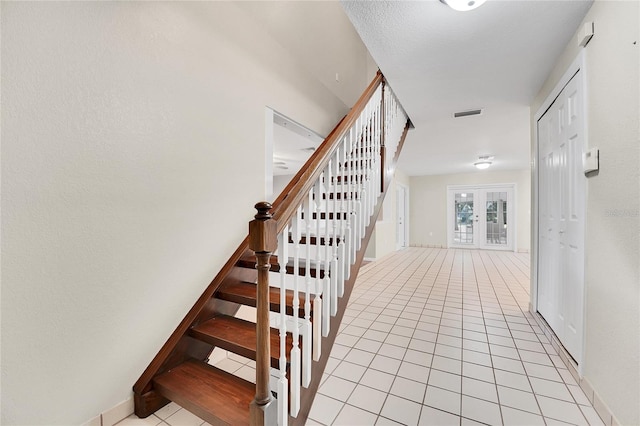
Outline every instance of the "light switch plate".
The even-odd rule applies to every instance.
[[[599,148],[591,148],[584,153],[583,158],[583,170],[585,174],[595,171],[599,170]]]

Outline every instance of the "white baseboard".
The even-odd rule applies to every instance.
[[[576,364],[561,343],[551,328],[538,312],[534,312],[533,307],[530,302],[529,310],[545,335],[549,340],[568,370],[585,394],[587,398],[591,403],[596,412],[606,426],[619,426],[620,424],[608,406],[604,402],[595,390],[592,385],[586,377],[581,377]]]
[[[99,415],[87,421],[81,426],[112,426],[133,414],[134,412],[134,400],[132,395],[130,398],[117,404],[113,407],[105,411]]]
[[[132,396],[126,400],[120,403],[108,410],[102,413],[102,426],[112,426],[134,413],[134,401]]]
[[[82,425],[83,426],[102,426],[102,420],[101,415],[99,415],[89,420]]]

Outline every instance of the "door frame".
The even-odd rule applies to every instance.
[[[466,248],[511,251],[517,251],[517,183],[505,183],[503,184],[482,184],[460,185],[447,185],[447,202],[446,211],[447,217],[446,222],[447,248]],[[485,190],[506,188],[511,189],[513,198],[508,205],[508,210],[507,215],[513,224],[508,235],[510,238],[511,246],[504,249],[497,247],[489,247],[483,246],[478,243],[471,246],[456,245],[453,240],[453,236],[451,232],[453,224],[453,200],[450,192],[459,190],[469,192],[479,190]]]
[[[538,282],[539,258],[539,145],[538,122],[559,96],[565,87],[578,72],[582,72],[582,86],[581,84],[583,107],[583,128],[585,153],[588,146],[588,97],[586,61],[586,50],[582,49],[551,91],[534,115],[533,126],[532,180],[531,227],[531,242],[532,246],[531,257],[531,273],[530,310],[534,315],[538,310]],[[586,273],[585,278],[582,303],[583,323],[581,351],[581,358],[585,357],[587,321],[586,312],[586,296],[587,292],[586,283]],[[584,364],[583,359],[577,359],[577,370],[580,377],[582,377]],[[588,205],[588,186],[585,190],[585,205]],[[586,270],[586,251],[585,254],[585,261],[583,265]],[[586,218],[584,232],[586,237]]]
[[[409,246],[409,187],[402,184],[396,183],[396,212],[395,216],[396,238],[396,250],[400,250]],[[404,196],[404,239],[405,245],[401,247],[398,239],[398,206],[399,204],[398,195],[401,189]]]

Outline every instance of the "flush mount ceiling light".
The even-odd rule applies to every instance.
[[[474,163],[474,166],[479,169],[481,170],[486,169],[490,167],[492,163],[488,161],[480,161],[482,162],[478,162]]]
[[[489,168],[492,164],[491,160],[495,157],[490,155],[486,155],[484,156],[480,156],[478,157],[479,161],[474,163],[475,167],[481,170]]]
[[[457,11],[469,11],[474,9],[482,5],[486,0],[439,0],[443,3],[447,5],[453,9]]]

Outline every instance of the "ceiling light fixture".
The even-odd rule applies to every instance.
[[[492,164],[491,160],[495,157],[491,155],[485,155],[477,157],[480,161],[474,163],[474,166],[479,169],[482,170],[489,168]]]
[[[486,0],[439,0],[443,3],[447,5],[453,9],[457,11],[469,11],[474,9],[482,5]]]

